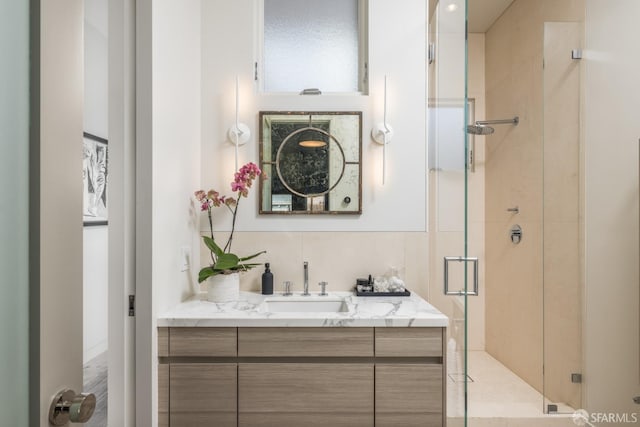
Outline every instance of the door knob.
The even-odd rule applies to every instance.
[[[86,422],[90,419],[94,412],[96,404],[96,400],[95,395],[90,393],[86,394],[77,394],[72,390],[66,389],[59,392],[54,398],[50,407],[49,418],[50,423],[55,426],[64,426],[69,422],[78,423],[82,423]]]

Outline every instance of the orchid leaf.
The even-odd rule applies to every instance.
[[[255,254],[245,257],[239,259],[239,261],[244,261],[252,259],[264,253],[266,253],[266,251],[262,251]]]
[[[212,238],[207,236],[203,236],[203,240],[205,244],[210,251],[214,253],[217,257],[222,257],[220,256],[224,255],[224,251],[218,246]]]
[[[210,277],[216,274],[213,268],[211,267],[205,267],[200,270],[198,278],[198,283],[201,283]]]
[[[219,270],[229,270],[234,268],[238,266],[239,260],[238,256],[234,254],[230,253],[221,253],[218,257],[217,261],[214,266],[214,269]]]
[[[259,266],[264,264],[258,263],[248,263],[244,264],[244,263],[238,265],[238,270],[243,271],[247,271],[258,266]]]

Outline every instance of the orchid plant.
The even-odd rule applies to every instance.
[[[263,251],[242,258],[231,252],[232,245],[238,209],[241,198],[247,197],[253,182],[260,174],[264,180],[265,176],[256,164],[250,162],[243,166],[235,174],[230,189],[237,195],[233,197],[227,197],[214,190],[205,191],[199,190],[195,192],[195,198],[200,204],[201,211],[207,211],[210,230],[210,236],[203,236],[204,243],[210,251],[212,261],[210,265],[201,269],[199,273],[198,282],[200,283],[212,276],[223,274],[230,274],[248,270],[260,264],[246,262],[267,251]],[[231,232],[225,245],[221,247],[216,243],[213,232],[213,209],[222,206],[228,208],[232,215],[232,227]]]

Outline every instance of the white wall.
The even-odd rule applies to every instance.
[[[192,194],[200,186],[201,64],[200,0],[189,0],[177,2],[173,0],[158,0],[153,2],[152,17],[152,145],[149,150],[151,171],[151,193],[138,200],[151,200],[151,205],[140,205],[137,209],[149,209],[141,218],[151,217],[151,241],[142,245],[151,249],[151,313],[138,312],[143,316],[151,315],[151,327],[142,333],[151,334],[151,354],[146,354],[141,357],[150,356],[147,363],[138,364],[137,377],[146,379],[150,377],[152,383],[151,394],[137,397],[144,403],[137,407],[145,412],[137,414],[137,425],[157,425],[157,372],[156,315],[175,305],[193,293],[196,289],[191,271],[180,272],[180,258],[181,248],[185,247],[193,254],[199,250],[199,236],[195,222]],[[137,282],[137,298],[146,298],[148,283]]]
[[[83,300],[83,361],[86,362],[107,350],[108,344],[108,273],[107,269],[108,257],[108,226],[84,227],[83,245],[83,281],[84,285]],[[107,0],[85,0],[84,43],[84,131],[108,140],[108,71]]]
[[[203,83],[202,120],[202,186],[229,193],[229,183],[233,177],[233,145],[226,141],[226,133],[234,118],[234,84],[236,74],[240,77],[241,120],[250,126],[252,133],[251,140],[240,148],[240,164],[250,161],[258,162],[258,112],[266,110],[298,111],[313,111],[338,110],[363,112],[362,147],[363,180],[362,184],[363,206],[361,215],[309,217],[305,216],[257,216],[257,190],[250,194],[252,209],[240,208],[237,229],[242,231],[426,231],[426,82],[425,78],[426,4],[420,0],[404,0],[400,6],[395,0],[372,0],[369,5],[369,67],[370,73],[369,96],[353,95],[333,95],[311,96],[265,94],[257,92],[253,82],[253,67],[258,39],[256,11],[257,2],[253,0],[226,1],[215,0],[202,3]],[[384,74],[388,75],[388,120],[396,133],[387,150],[387,179],[385,187],[381,185],[382,147],[370,140],[372,125],[382,119],[383,105],[383,90]],[[216,229],[230,229],[230,217],[221,210],[215,225]],[[203,221],[203,231],[209,226]]]
[[[584,328],[585,332],[585,370],[584,401],[589,412],[639,413],[640,407],[632,402],[632,397],[640,395],[639,291],[638,190],[638,146],[640,135],[640,78],[640,60],[637,54],[637,42],[640,38],[640,2],[633,0],[587,0],[585,64],[585,109],[584,113],[585,171],[585,304]]]
[[[200,99],[201,95],[200,76],[200,0],[183,1],[178,4],[171,0],[155,2],[154,17],[154,69],[153,84],[154,94],[153,117],[153,207],[153,279],[157,308],[164,311],[194,292],[194,278],[186,271],[180,271],[181,249],[186,246],[193,254],[199,246],[199,237],[195,223],[196,213],[192,199],[193,192],[200,186]]]
[[[84,0],[85,11],[84,32],[84,53],[85,87],[84,100],[85,104],[83,121],[85,131],[103,138],[108,139],[108,68],[108,26],[107,0]]]
[[[214,188],[227,193],[233,174],[234,146],[226,140],[226,132],[234,118],[234,85],[236,73],[240,76],[240,116],[252,129],[252,139],[240,149],[240,164],[258,160],[258,112],[263,110],[304,111],[363,111],[363,183],[363,214],[339,216],[257,216],[257,188],[239,210],[233,251],[241,255],[267,250],[258,262],[270,261],[277,286],[284,280],[293,280],[296,289],[301,286],[303,261],[310,261],[310,282],[326,280],[331,290],[350,290],[356,277],[384,274],[391,266],[397,268],[411,289],[427,297],[428,267],[426,221],[426,67],[425,60],[426,38],[426,3],[416,0],[403,2],[401,6],[391,1],[369,2],[369,55],[370,73],[369,96],[351,94],[308,96],[259,93],[253,82],[253,65],[258,38],[258,22],[246,18],[256,15],[256,1],[246,0],[235,2],[216,0],[202,4],[202,174],[200,186],[205,189]],[[388,147],[387,180],[385,187],[381,185],[382,148],[370,139],[371,124],[382,119],[382,92],[385,72],[388,76],[388,116],[396,134]],[[240,286],[245,290],[259,290],[260,268],[243,275]],[[229,230],[231,215],[221,209],[215,212],[214,230]],[[199,214],[201,231],[208,230],[208,225],[204,215]],[[194,273],[208,261],[204,250],[201,262],[194,266]],[[336,247],[349,256],[335,257]],[[233,37],[220,37],[226,33]]]
[[[137,424],[147,425],[146,417],[151,416],[151,426],[156,424],[157,391],[155,317],[198,290],[196,275],[200,265],[199,227],[200,213],[193,203],[193,192],[199,188],[227,188],[233,177],[233,145],[225,141],[228,126],[233,122],[235,75],[240,74],[242,120],[251,126],[252,140],[240,149],[240,163],[257,160],[258,110],[363,110],[363,215],[325,218],[259,217],[255,190],[239,212],[237,246],[260,239],[274,243],[293,241],[292,247],[279,247],[272,253],[301,275],[302,262],[291,264],[291,256],[302,257],[306,252],[311,263],[321,259],[336,271],[349,266],[346,257],[338,267],[330,263],[336,244],[349,253],[356,251],[363,245],[382,259],[394,258],[422,273],[413,275],[426,289],[426,137],[425,66],[426,4],[419,0],[404,1],[402,7],[390,0],[370,2],[370,96],[339,95],[312,97],[265,95],[255,93],[252,82],[255,40],[254,1],[183,1],[161,0],[153,2],[152,41],[152,97],[145,85],[148,74],[145,34],[139,35],[139,51],[138,108],[152,99],[152,139],[147,133],[147,117],[138,115],[138,156],[149,153],[151,160],[138,159],[139,210],[147,207],[151,210],[140,218],[151,218],[151,228],[138,221],[138,236],[145,241],[138,248],[138,325],[143,335],[151,331],[151,342],[138,343],[138,349],[150,347],[149,363],[137,369],[138,384],[152,383],[151,395],[138,395]],[[387,186],[380,186],[381,148],[369,139],[372,123],[381,119],[383,76],[389,74],[389,119],[396,133],[389,150]],[[182,246],[190,248],[194,262],[189,272],[179,272],[180,252]],[[306,233],[301,231],[374,231],[366,235],[354,233]],[[222,216],[217,229],[230,229],[229,216]],[[153,300],[149,313],[140,311],[148,294]],[[391,242],[394,253],[385,257],[386,242]],[[145,32],[149,22],[143,19],[137,26]],[[140,316],[151,319],[151,325],[143,324]],[[378,267],[361,255],[359,261]],[[147,1],[138,10],[151,10]],[[151,270],[151,284],[147,284],[147,269]],[[397,231],[411,232],[399,239]],[[255,233],[260,230],[280,233]],[[340,286],[351,286],[347,280]]]
[[[83,232],[83,342],[83,359],[84,363],[103,353],[108,348],[108,316],[107,255],[108,239],[106,226],[95,226],[91,227],[84,227]]]

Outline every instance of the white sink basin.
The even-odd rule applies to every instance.
[[[265,299],[264,304],[265,311],[276,313],[285,313],[289,312],[300,313],[320,312],[333,313],[347,312],[349,311],[347,306],[342,298],[332,297],[319,298],[311,297],[280,297],[278,298]]]

